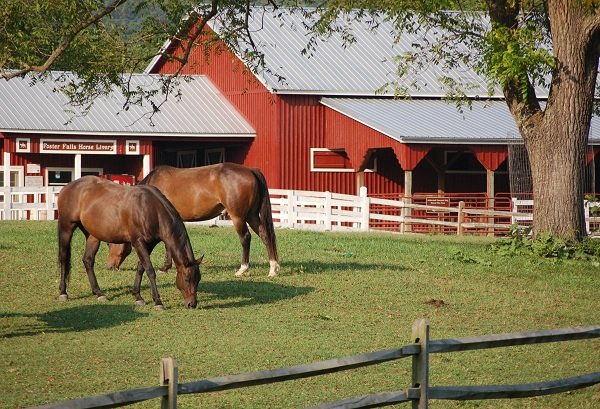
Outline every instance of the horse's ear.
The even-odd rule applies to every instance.
[[[201,257],[196,260],[196,262],[199,266],[200,265],[203,263],[204,255],[201,256]]]

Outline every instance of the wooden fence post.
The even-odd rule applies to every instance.
[[[288,228],[294,228],[294,223],[296,222],[295,201],[295,194],[293,190],[288,190],[287,193],[288,197],[288,201],[287,205],[288,209]]]
[[[366,186],[361,186],[359,192],[361,199],[361,227],[360,225],[362,231],[369,231],[370,227],[370,198],[368,197],[367,190]]]
[[[324,211],[324,216],[323,223],[325,226],[325,230],[330,231],[332,230],[332,207],[331,202],[332,198],[332,194],[329,190],[325,192]]]
[[[168,395],[161,398],[161,409],[176,409],[177,405],[178,376],[178,369],[174,358],[163,358],[160,363],[160,386],[167,386],[168,391]]]
[[[586,200],[584,200],[584,217],[586,229],[586,232],[589,234],[591,230],[590,227],[590,202]]]
[[[428,409],[429,368],[429,323],[427,319],[419,319],[414,322],[412,328],[412,342],[420,345],[420,353],[412,357],[412,388],[418,388],[420,392],[418,400],[412,400],[412,409]]]
[[[464,209],[465,205],[464,201],[460,201],[458,205],[457,224],[457,235],[462,236],[464,232],[463,224],[464,220]]]
[[[12,198],[10,184],[9,185],[5,185],[3,191],[4,189],[3,195],[4,199],[3,204],[4,215],[3,220],[10,220],[12,219],[11,208]]]

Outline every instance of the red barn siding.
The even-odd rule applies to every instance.
[[[279,128],[281,135],[280,153],[282,160],[282,181],[286,188],[304,190],[326,190],[340,192],[340,184],[344,185],[347,178],[346,174],[342,175],[338,172],[331,173],[325,172],[310,172],[310,148],[319,147],[324,147],[324,107],[320,104],[317,96],[286,95],[280,98],[279,107]]]
[[[325,108],[326,122],[324,147],[329,148],[343,147],[349,155],[352,167],[357,170],[361,167],[369,149],[375,148],[380,149],[377,154],[377,173],[365,172],[364,182],[370,194],[397,193],[403,192],[404,174],[398,159],[394,154],[392,149],[400,147],[400,143],[385,135],[329,108]],[[344,192],[351,193],[356,193],[356,175],[351,173],[351,180],[344,183]]]
[[[507,159],[508,155],[508,150],[507,146],[471,146],[470,148],[475,154],[480,163],[488,170],[494,171],[498,169],[501,164]]]
[[[432,149],[432,145],[404,144],[320,104],[318,95],[297,95],[273,94],[252,75],[239,59],[220,43],[220,53],[210,50],[207,54],[199,47],[193,50],[188,64],[181,73],[206,75],[252,125],[256,132],[256,137],[245,150],[239,150],[234,157],[226,158],[251,166],[262,168],[270,187],[306,190],[326,190],[335,192],[357,194],[357,172],[315,172],[310,170],[310,148],[343,148],[349,157],[350,167],[356,171],[360,169],[370,149],[376,149],[377,172],[364,172],[363,180],[370,194],[401,194],[404,190],[404,170],[413,170],[413,191],[437,191],[437,174],[430,164],[423,160]],[[487,167],[497,168],[505,158],[505,148],[488,150],[473,148],[480,161]],[[464,177],[456,181],[446,181],[448,188],[466,191],[482,184],[476,177],[468,181]],[[176,62],[161,62],[154,67],[153,72],[164,73],[176,72],[180,64]]]
[[[256,131],[256,138],[251,144],[245,155],[238,152],[233,158],[229,157],[225,160],[237,161],[248,166],[259,167],[264,173],[270,187],[277,188],[282,186],[281,176],[280,143],[280,134],[277,128],[278,121],[277,110],[277,96],[272,94],[247,70],[236,56],[227,50],[216,52],[212,48],[207,60],[204,51],[198,46],[190,56],[190,62],[183,70],[183,74],[202,74],[207,76],[213,83],[246,118]],[[180,64],[175,62],[161,62],[151,72],[164,73],[174,73]]]

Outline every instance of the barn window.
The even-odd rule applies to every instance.
[[[195,150],[188,151],[177,151],[177,168],[188,168],[197,166],[197,156]]]
[[[225,149],[223,148],[214,148],[210,149],[206,149],[205,152],[205,158],[204,160],[206,165],[216,164],[225,162]]]
[[[63,186],[67,184],[73,180],[74,172],[74,168],[58,168],[50,167],[46,169],[46,180],[48,186]],[[99,168],[82,168],[81,173],[82,176],[91,175],[99,176],[103,174],[103,169]]]
[[[344,149],[311,148],[310,152],[311,156],[311,171],[318,172],[353,172],[354,170],[350,166],[349,158]]]

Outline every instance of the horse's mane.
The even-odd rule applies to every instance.
[[[145,185],[145,187],[153,192],[159,199],[165,207],[174,220],[175,224],[179,224],[180,221],[183,226],[183,220],[180,215],[172,204],[160,190],[154,186],[150,185]]]
[[[184,222],[179,213],[172,204],[160,190],[154,186],[150,185],[142,184],[143,179],[139,184],[143,185],[145,189],[153,193],[163,205],[169,215],[172,219],[171,228],[172,228],[171,232],[174,239],[178,242],[189,242],[189,237]],[[193,260],[193,253],[190,245],[189,251],[192,253],[189,255]]]
[[[166,166],[157,166],[142,179],[135,185],[141,185],[147,187],[149,191],[153,192],[155,195],[161,202],[173,220],[172,226],[174,230],[172,232],[173,236],[178,240],[184,239],[184,236],[188,236],[183,220],[178,212],[172,204],[160,190],[154,186],[149,184],[149,183],[156,173]]]

